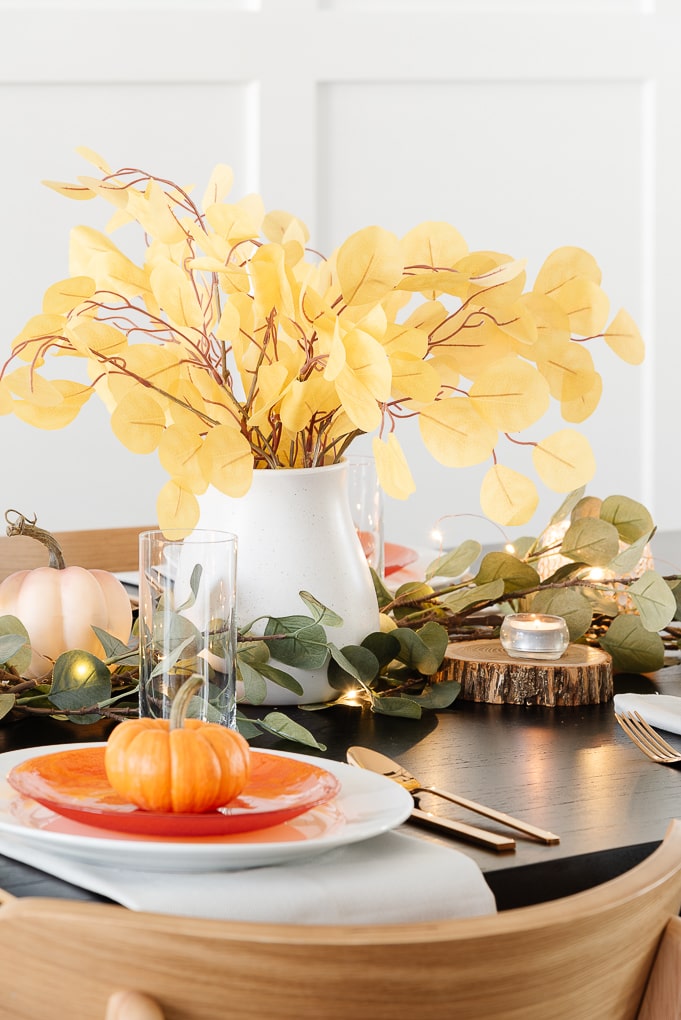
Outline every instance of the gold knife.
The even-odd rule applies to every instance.
[[[432,785],[425,785],[398,763],[381,753],[368,748],[354,746],[347,750],[347,759],[350,763],[383,775],[397,782],[413,794],[420,792],[429,793],[439,796],[467,809],[482,815],[550,845],[554,845],[560,843],[560,837],[550,832],[541,829],[501,812]]]
[[[516,847],[516,842],[512,837],[500,835],[465,823],[457,821],[422,810],[414,804],[409,820],[422,827],[453,837],[491,849],[498,852],[515,851]],[[354,747],[347,750],[347,759],[350,764],[384,774],[381,770],[365,764],[364,758],[366,749]],[[388,778],[394,779],[394,775],[387,775]],[[415,792],[410,790],[412,797]]]

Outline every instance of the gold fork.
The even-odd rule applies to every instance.
[[[616,719],[625,732],[640,750],[651,760],[657,763],[673,766],[681,764],[681,754],[657,733],[637,711],[615,714]]]

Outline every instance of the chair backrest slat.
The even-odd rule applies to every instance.
[[[231,1016],[246,1020],[456,1020],[587,1020],[636,1020],[662,935],[681,904],[681,822],[673,821],[661,846],[636,868],[594,889],[552,902],[478,918],[389,926],[307,926],[237,923],[131,912],[115,906],[68,901],[13,899],[0,908],[0,957],[4,962],[1,1004],[20,1000],[23,1020],[62,1015],[78,1020],[105,1016],[108,998],[124,987],[151,998],[171,1020],[216,1020]]]
[[[67,566],[76,565],[89,569],[96,568],[117,572],[122,571],[133,571],[138,569],[138,537],[141,531],[151,530],[154,525],[134,527],[55,532],[54,536],[61,547]],[[0,537],[0,581],[16,571],[48,565],[47,549],[34,539],[21,535],[10,537]]]

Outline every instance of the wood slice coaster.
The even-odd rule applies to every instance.
[[[449,644],[437,681],[459,681],[462,685],[459,697],[464,700],[502,704],[532,704],[550,706],[573,706],[606,702],[613,698],[613,674],[611,657],[600,648],[571,644],[560,659],[552,660],[511,658],[498,640],[478,640]]]

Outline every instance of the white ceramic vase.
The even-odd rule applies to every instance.
[[[230,498],[211,488],[199,498],[201,513],[199,527],[226,530],[237,534],[237,620],[240,627],[263,615],[278,617],[309,613],[298,593],[304,589],[344,619],[342,627],[326,629],[328,637],[336,645],[359,644],[365,636],[379,627],[378,607],[370,571],[352,520],[348,501],[346,464],[342,463],[319,468],[255,470],[251,489],[241,499]],[[317,670],[304,670],[280,667],[295,676],[303,687],[304,695],[296,695],[268,681],[265,705],[310,704],[334,699],[338,694],[327,682],[327,664]]]

